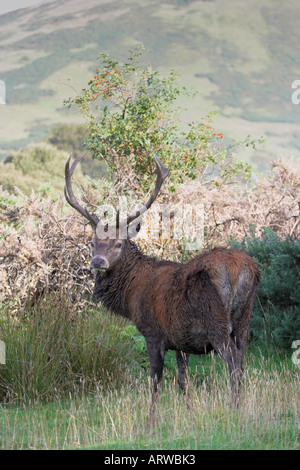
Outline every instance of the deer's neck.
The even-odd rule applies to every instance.
[[[120,259],[115,267],[103,277],[99,274],[97,274],[94,288],[93,299],[96,303],[101,301],[106,308],[118,314],[131,319],[131,313],[129,310],[129,296],[132,289],[134,280],[138,278],[141,271],[145,269],[145,264],[148,264],[149,269],[151,269],[151,264],[156,261],[154,258],[150,258],[141,253],[135,244],[130,241],[126,241],[123,253]]]

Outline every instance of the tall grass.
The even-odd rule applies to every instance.
[[[147,421],[150,398],[149,384],[141,376],[119,387],[104,391],[100,388],[94,394],[86,395],[70,400],[59,400],[52,404],[26,407],[3,407],[0,411],[0,447],[7,449],[54,449],[86,448],[109,449],[295,449],[299,447],[299,424],[298,371],[286,361],[274,365],[273,359],[251,354],[246,359],[241,405],[238,410],[231,410],[228,405],[230,391],[227,368],[214,356],[202,359],[210,366],[210,374],[199,388],[192,380],[191,389],[192,412],[188,413],[185,402],[175,382],[175,377],[165,380],[159,402],[156,432],[147,430]]]
[[[149,372],[143,361],[134,362],[135,353],[140,352],[132,335],[125,321],[110,316],[101,311],[76,309],[62,296],[47,295],[34,306],[30,306],[16,317],[9,314],[9,309],[3,307],[0,316],[0,337],[6,344],[6,365],[0,365],[0,449],[57,449],[84,448],[117,449],[293,449],[299,448],[299,369],[287,356],[273,355],[255,348],[246,355],[240,408],[235,411],[229,407],[230,389],[227,365],[215,355],[190,358],[190,397],[193,410],[188,414],[184,398],[179,391],[176,381],[175,361],[170,351],[167,356],[165,374],[158,407],[157,426],[154,432],[148,430],[147,423],[150,400]]]
[[[0,400],[4,402],[30,404],[50,401],[81,390],[92,391],[96,388],[107,388],[111,382],[118,385],[126,376],[126,364],[131,361],[130,339],[125,338],[119,339],[125,322],[121,318],[114,321],[103,311],[88,309],[84,311],[77,309],[61,295],[48,295],[33,306],[28,306],[23,315],[11,316],[9,308],[3,308],[0,318],[0,338],[6,345],[6,365],[0,365]]]

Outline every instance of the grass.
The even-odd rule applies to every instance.
[[[70,393],[78,393],[80,389],[89,393],[96,390],[104,389],[111,383],[115,385],[126,381],[126,370],[124,364],[130,365],[131,360],[131,342],[130,337],[123,337],[123,327],[127,324],[122,318],[112,319],[106,313],[86,308],[83,312],[79,307],[76,312],[72,303],[67,301],[64,297],[56,294],[51,294],[38,301],[34,307],[28,305],[24,312],[19,311],[18,316],[14,316],[10,309],[3,307],[0,316],[0,336],[6,347],[6,365],[0,365],[0,403],[29,405],[63,399]]]
[[[245,369],[239,410],[229,408],[230,390],[228,371],[225,362],[213,354],[201,357],[191,356],[189,371],[192,411],[188,413],[184,399],[177,386],[175,354],[170,351],[166,355],[164,378],[158,406],[157,426],[155,430],[149,430],[147,425],[150,402],[149,366],[143,341],[133,326],[100,310],[74,308],[73,304],[57,294],[47,294],[35,304],[17,312],[1,305],[0,336],[6,345],[6,365],[0,365],[0,449],[149,449],[153,450],[220,449],[299,449],[299,370],[288,355],[252,347],[245,356]]]
[[[0,409],[0,449],[160,449],[166,450],[191,449],[299,449],[299,426],[298,371],[287,358],[275,361],[257,349],[248,354],[246,360],[241,406],[237,411],[228,408],[229,388],[227,369],[224,363],[215,356],[204,357],[194,361],[193,370],[193,378],[190,385],[192,412],[188,414],[183,396],[179,393],[174,376],[168,369],[159,401],[156,432],[147,430],[147,420],[150,397],[147,375],[130,376],[124,385],[104,391],[100,388],[92,394],[86,393],[82,390],[67,399],[37,405],[17,406],[3,405]],[[199,378],[203,379],[200,387],[197,383]],[[209,373],[203,378],[204,370]]]

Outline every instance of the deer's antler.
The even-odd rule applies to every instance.
[[[80,160],[84,157],[85,153],[84,153],[75,160],[70,169],[70,161],[72,154],[71,153],[66,163],[65,168],[65,185],[64,192],[66,199],[71,206],[75,209],[89,221],[95,230],[98,223],[99,223],[99,219],[95,214],[91,214],[88,210],[80,205],[75,197],[72,187],[71,179],[76,167]]]

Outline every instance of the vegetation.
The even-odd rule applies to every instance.
[[[232,246],[236,248],[240,248],[246,251],[258,261],[261,269],[261,283],[258,294],[259,302],[256,303],[253,313],[253,317],[250,329],[250,334],[253,341],[263,342],[281,349],[290,350],[292,343],[300,338],[300,240],[291,241],[288,236],[285,240],[281,240],[274,232],[269,229],[264,229],[263,239],[256,239],[252,232],[252,238],[246,238],[241,243],[231,242]]]
[[[189,178],[195,179],[211,166],[215,184],[218,184],[217,180],[230,181],[236,176],[250,177],[251,173],[249,165],[234,158],[219,142],[223,138],[223,134],[217,131],[210,125],[195,121],[188,124],[188,130],[184,131],[179,125],[181,107],[175,108],[175,102],[182,93],[188,94],[186,88],[178,86],[175,72],[171,71],[168,76],[162,77],[150,67],[141,67],[142,48],[137,47],[131,52],[127,61],[122,65],[106,54],[102,54],[94,75],[79,95],[64,102],[69,106],[75,104],[85,116],[87,122],[88,134],[85,140],[86,145],[96,158],[103,160],[110,170],[110,178],[128,188],[142,192],[149,188],[149,180],[154,171],[151,154],[156,151],[167,165],[172,155],[172,170],[169,180],[169,188],[175,191],[175,187]],[[212,123],[212,116],[208,116],[207,120]]]
[[[29,196],[32,190],[39,192],[44,195],[48,194],[54,199],[63,192],[64,184],[64,168],[65,162],[71,152],[75,158],[86,150],[83,144],[87,131],[84,125],[70,124],[61,124],[51,128],[43,141],[25,146],[16,151],[11,151],[5,160],[0,163],[0,183],[2,187],[12,193],[17,191],[16,188]],[[83,180],[83,175],[96,179],[101,177],[107,175],[107,169],[105,164],[94,159],[88,153],[83,161],[79,165],[76,173],[78,181]]]
[[[86,76],[91,70],[100,50],[109,51],[121,57],[126,57],[128,47],[137,43],[143,43],[149,52],[149,61],[160,71],[176,68],[182,76],[182,82],[200,90],[202,94],[192,103],[182,96],[183,107],[192,107],[192,114],[196,120],[209,109],[220,109],[225,123],[224,129],[240,129],[244,127],[244,119],[250,120],[255,133],[269,135],[268,147],[255,156],[260,169],[266,169],[267,160],[273,159],[274,152],[299,155],[299,137],[296,129],[288,123],[299,123],[299,107],[291,105],[291,82],[298,77],[296,50],[299,43],[299,29],[294,19],[299,12],[299,2],[292,0],[286,5],[268,0],[252,1],[251,13],[247,3],[233,0],[225,6],[221,0],[192,2],[169,0],[159,2],[134,0],[117,11],[113,2],[96,5],[88,1],[71,9],[68,0],[61,3],[60,15],[52,5],[40,5],[37,11],[16,12],[1,16],[0,23],[5,34],[1,37],[1,46],[3,51],[1,79],[6,81],[8,104],[5,109],[6,123],[0,134],[1,142],[0,157],[6,157],[11,148],[17,149],[33,141],[43,138],[51,127],[59,122],[78,123],[78,115],[58,107],[57,103],[70,95],[68,78],[72,76],[72,86],[76,88],[75,94],[83,88]],[[21,27],[22,21],[26,22],[26,28]],[[291,78],[286,80],[286,69]],[[236,137],[233,132],[230,137]]]
[[[83,220],[65,207],[65,202],[33,193],[30,197],[3,192],[0,197],[1,211],[0,269],[2,301],[0,317],[0,338],[7,344],[7,364],[0,366],[0,447],[4,449],[100,448],[112,449],[295,449],[299,446],[297,422],[299,409],[297,395],[299,376],[297,365],[291,362],[291,341],[299,335],[297,312],[297,271],[298,243],[283,240],[269,230],[260,242],[250,232],[247,241],[240,236],[240,245],[260,261],[262,272],[262,290],[254,310],[250,348],[246,357],[241,407],[238,411],[228,408],[229,394],[228,372],[224,363],[215,356],[192,357],[190,366],[192,413],[187,413],[184,401],[176,386],[175,360],[171,351],[166,355],[166,369],[159,409],[157,429],[155,435],[149,433],[146,426],[150,397],[148,378],[148,362],[144,340],[132,326],[89,305],[93,280],[87,273],[89,259],[88,234],[84,233]],[[206,244],[210,245],[209,233],[216,240],[225,242],[231,222],[226,223],[228,205],[217,188],[207,201],[209,211],[214,203],[214,217],[206,221]],[[291,176],[290,169],[275,165],[273,178],[256,190],[261,212],[269,216],[261,201],[269,202],[262,194],[270,195],[270,187],[276,187],[276,196],[285,201],[280,192],[286,188],[284,174]],[[274,211],[278,234],[288,230],[297,238],[295,223],[290,217],[292,188],[286,198],[287,212],[281,207],[281,220]],[[143,248],[159,255],[168,248],[149,239]],[[249,201],[257,207],[251,192],[239,200],[240,208],[250,216]],[[98,191],[88,186],[84,197],[96,202]],[[242,234],[250,219],[240,219],[235,233]],[[173,255],[180,259],[183,255],[178,240]],[[185,189],[178,187],[178,197],[183,197]],[[286,355],[279,349],[285,346]],[[293,182],[297,174],[294,168]]]
[[[81,124],[59,124],[50,129],[45,139],[46,142],[54,146],[60,150],[63,150],[68,153],[72,152],[75,158],[81,154],[84,150],[83,141],[86,137],[86,131],[85,127]]]
[[[64,165],[67,158],[68,154],[49,144],[42,143],[31,144],[13,153],[7,158],[6,162],[0,165],[1,173],[0,182],[3,188],[11,192],[16,191],[16,187],[25,193],[30,194],[32,190],[38,191],[45,195],[49,193],[55,198],[57,191],[62,192],[64,185]],[[82,176],[80,168],[77,176]]]
[[[26,405],[57,400],[73,394],[108,390],[112,386],[117,386],[125,382],[127,366],[133,361],[130,338],[123,335],[123,328],[127,323],[121,319],[117,318],[112,321],[105,312],[96,312],[90,308],[85,307],[84,312],[65,297],[63,290],[59,293],[49,294],[36,301],[34,306],[28,305],[22,316],[20,310],[17,317],[11,315],[9,308],[2,305],[0,319],[0,330],[1,338],[8,346],[6,366],[0,366],[0,401],[5,403]]]
[[[72,152],[74,158],[75,158],[82,154],[86,149],[84,145],[84,141],[87,136],[87,131],[86,126],[79,124],[59,124],[50,129],[45,139],[45,141],[59,149],[69,153]],[[107,168],[105,164],[94,159],[88,153],[80,163],[83,174],[95,179],[100,178],[104,175],[107,175]]]
[[[104,448],[199,449],[232,448],[295,449],[298,445],[298,366],[291,361],[291,342],[299,337],[299,233],[300,169],[294,162],[274,161],[271,174],[254,184],[241,185],[241,176],[249,175],[249,166],[236,162],[230,152],[221,145],[223,133],[214,130],[211,122],[191,123],[186,131],[177,129],[174,99],[182,92],[173,73],[163,78],[151,69],[139,66],[140,52],[136,50],[123,66],[104,54],[101,63],[85,89],[72,100],[87,116],[87,127],[57,126],[51,130],[45,142],[29,146],[13,154],[1,168],[0,210],[0,337],[7,347],[7,362],[0,365],[0,447],[5,449],[52,448]],[[88,148],[105,162],[108,172],[104,178],[101,166],[97,179],[83,178],[84,165],[76,175],[78,198],[93,211],[102,202],[115,202],[116,195],[134,190],[143,196],[153,183],[151,152],[156,151],[166,163],[175,154],[171,181],[160,196],[161,201],[173,208],[186,204],[204,204],[203,249],[226,244],[233,233],[231,244],[246,250],[259,261],[262,273],[262,282],[251,326],[250,347],[246,359],[241,406],[239,410],[229,409],[229,379],[226,364],[213,354],[205,358],[192,357],[190,365],[192,413],[188,414],[182,397],[175,386],[175,359],[170,351],[166,357],[166,372],[156,435],[150,434],[146,427],[150,396],[148,362],[144,340],[131,324],[107,314],[102,307],[91,306],[93,279],[89,271],[91,230],[80,216],[67,206],[62,193],[64,167],[71,146],[76,155],[80,154],[82,137]],[[184,235],[167,237],[157,229],[152,215],[148,213],[136,243],[147,253],[179,261],[187,259]],[[251,144],[250,138],[243,143]]]
[[[8,347],[6,365],[0,365],[0,449],[152,449],[295,449],[299,448],[298,433],[298,387],[299,373],[289,357],[281,353],[269,353],[264,349],[252,348],[246,353],[241,405],[238,410],[229,409],[230,389],[228,373],[225,363],[215,355],[191,357],[190,372],[190,394],[193,412],[187,413],[185,401],[176,384],[176,364],[174,353],[168,352],[155,434],[148,431],[147,421],[150,398],[147,364],[142,361],[140,342],[130,325],[101,311],[86,310],[82,313],[62,296],[47,295],[32,306],[23,311],[23,317],[12,317],[9,311],[2,307],[0,318],[0,333]]]
[[[134,377],[129,368],[123,366],[125,377],[123,384],[117,387],[114,382],[103,390],[101,383],[93,389],[93,393],[87,393],[88,381],[77,381],[77,389],[72,386],[67,397],[58,398],[53,402],[27,406],[12,406],[2,405],[0,412],[0,449],[7,449],[153,449],[186,449],[191,451],[195,449],[276,449],[288,450],[299,448],[298,433],[298,372],[290,360],[283,356],[270,355],[257,349],[248,352],[245,362],[241,407],[237,410],[233,410],[228,407],[230,389],[226,365],[214,355],[193,358],[191,368],[190,392],[193,412],[187,413],[185,401],[175,382],[176,378],[173,370],[168,370],[163,382],[163,388],[160,398],[156,430],[154,434],[147,429],[147,420],[150,401],[150,390],[146,375],[141,372]],[[113,358],[119,357],[115,353],[121,351],[112,350]],[[87,366],[89,363],[89,351],[87,351]]]

